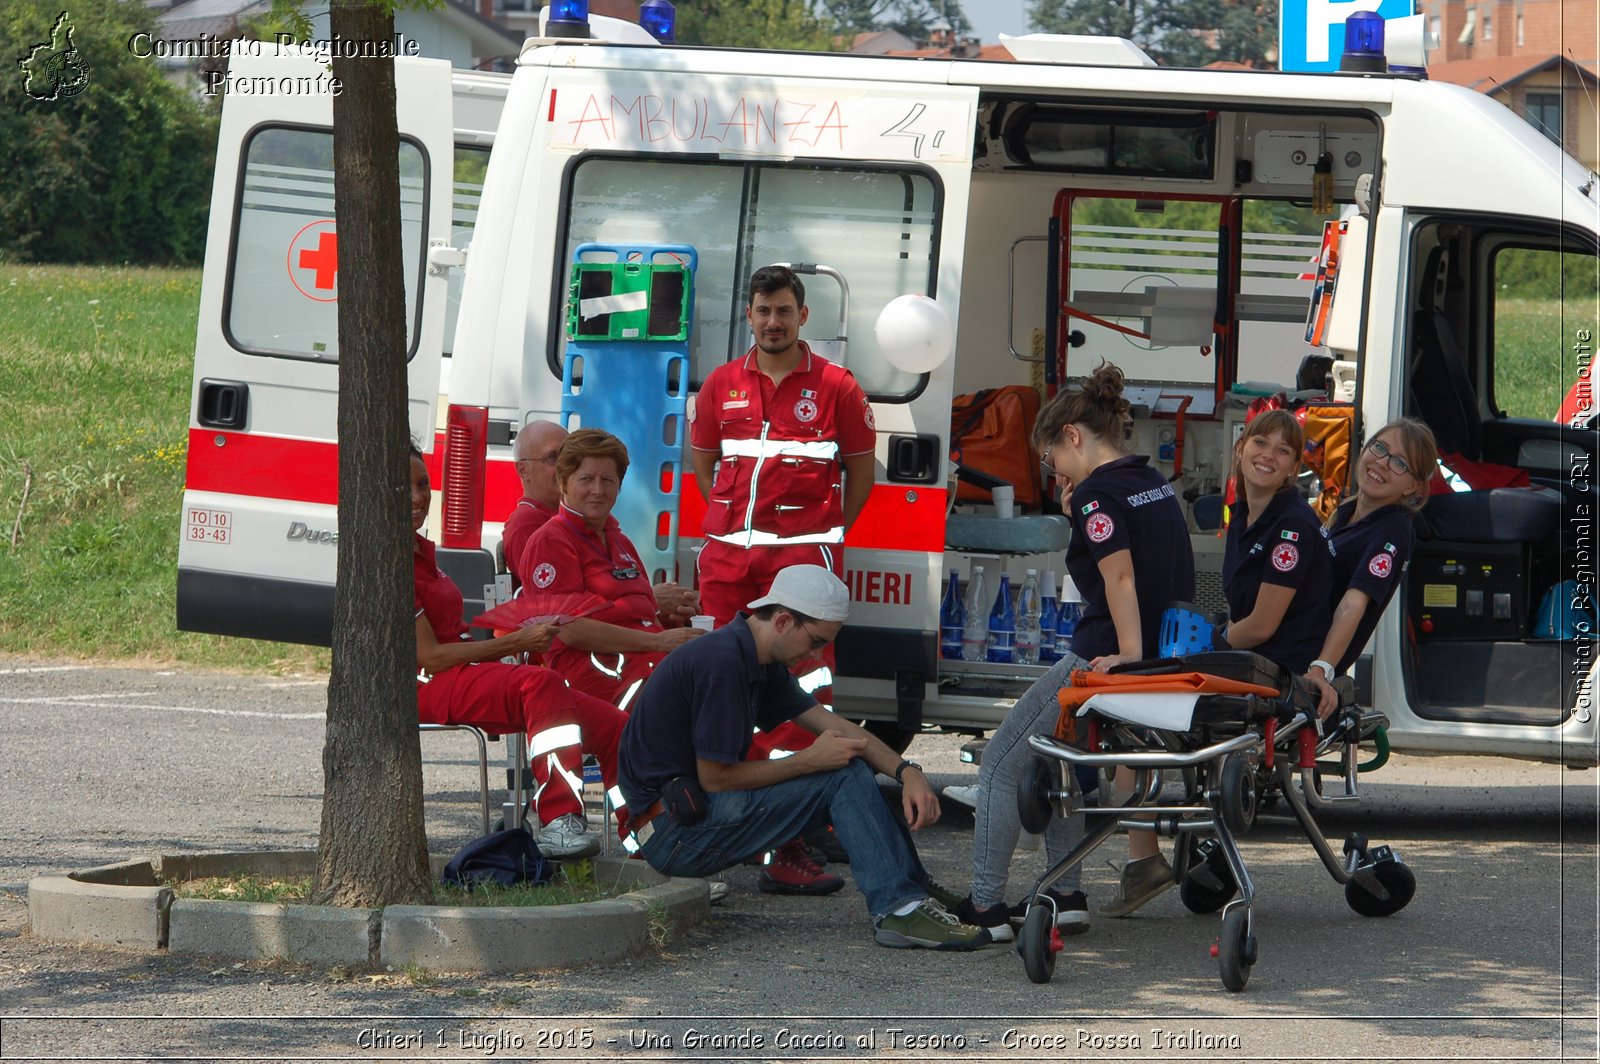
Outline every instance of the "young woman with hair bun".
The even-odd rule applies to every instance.
[[[1131,407],[1123,395],[1123,373],[1104,361],[1078,388],[1062,390],[1041,409],[1033,436],[1046,468],[1061,486],[1062,506],[1074,528],[1066,556],[1066,567],[1083,598],[1083,615],[1061,660],[1027,690],[988,743],[982,760],[976,810],[972,892],[954,911],[963,922],[987,927],[1000,942],[1013,938],[1004,897],[1011,857],[1020,833],[1016,797],[1019,778],[1030,757],[1029,735],[1053,733],[1059,710],[1056,693],[1071,682],[1072,670],[1105,670],[1118,663],[1156,657],[1161,612],[1169,602],[1194,597],[1194,566],[1186,518],[1171,485],[1145,455],[1130,453]],[[1063,875],[1056,893],[1057,923],[1065,933],[1087,929],[1087,908],[1076,867]],[[1045,835],[1047,861],[1055,864],[1083,835],[1083,815],[1053,819]]]

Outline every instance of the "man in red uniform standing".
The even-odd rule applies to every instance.
[[[849,371],[815,354],[797,335],[808,318],[803,285],[790,269],[769,265],[751,276],[746,314],[757,342],[743,358],[716,368],[707,376],[690,415],[692,458],[697,481],[708,501],[704,524],[705,543],[697,562],[702,610],[725,625],[746,602],[765,595],[778,571],[795,564],[819,564],[842,576],[842,546],[845,530],[862,511],[873,485],[875,430],[869,401]]]
[[[532,534],[557,513],[560,497],[560,489],[556,473],[556,458],[568,434],[566,430],[554,422],[538,420],[528,422],[516,436],[513,446],[514,465],[524,490],[524,496],[505,519],[501,542],[506,566],[520,586],[522,581],[518,563]]]
[[[692,459],[696,477],[707,504],[703,527],[705,541],[697,562],[701,611],[714,617],[718,626],[727,624],[746,603],[766,595],[777,572],[792,565],[821,565],[842,578],[843,535],[865,505],[873,487],[876,433],[869,401],[849,371],[815,354],[798,336],[808,317],[803,284],[790,268],[770,265],[755,272],[749,283],[746,315],[756,342],[743,358],[716,368],[706,377],[690,414]],[[838,889],[842,881],[821,871],[797,840],[775,852],[761,886],[771,892],[818,893]],[[791,723],[757,737],[751,757],[770,756],[774,750],[802,750],[813,737]],[[830,644],[822,659],[831,676],[834,661]],[[819,703],[830,700],[813,684]]]

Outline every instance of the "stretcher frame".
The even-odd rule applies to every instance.
[[[1256,893],[1237,841],[1254,823],[1261,797],[1281,796],[1331,878],[1345,887],[1346,902],[1361,915],[1386,916],[1403,909],[1415,893],[1415,876],[1390,846],[1371,846],[1361,833],[1349,833],[1338,856],[1316,822],[1311,810],[1359,801],[1359,747],[1364,738],[1382,745],[1383,713],[1355,705],[1348,680],[1337,684],[1342,704],[1327,722],[1318,722],[1312,697],[1295,678],[1280,673],[1278,693],[1218,694],[1196,692],[1188,723],[1179,728],[1138,706],[1154,696],[1131,688],[1112,698],[1094,694],[1074,711],[1064,710],[1057,735],[1035,735],[1027,740],[1035,756],[1019,785],[1017,800],[1024,829],[1042,833],[1052,815],[1066,816],[1081,809],[1092,821],[1082,840],[1038,878],[1029,896],[1017,947],[1032,982],[1048,982],[1063,946],[1051,886],[1119,831],[1149,831],[1175,839],[1172,864],[1185,906],[1198,913],[1222,910],[1222,929],[1214,949],[1225,988],[1242,991],[1259,954],[1252,909]],[[1106,806],[1086,807],[1075,770],[1080,765],[1103,773],[1122,767],[1134,770],[1132,794]],[[1185,781],[1182,798],[1163,803],[1163,771],[1177,771]],[[1181,660],[1130,664],[1126,672],[1171,672],[1184,664]],[[1237,659],[1249,669],[1274,668],[1247,652]],[[1339,794],[1323,792],[1328,778],[1340,781]]]

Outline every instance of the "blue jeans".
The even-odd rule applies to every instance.
[[[850,860],[852,875],[875,918],[928,897],[928,876],[918,856],[908,830],[883,798],[872,770],[858,758],[840,770],[806,775],[765,788],[709,794],[707,815],[695,825],[682,826],[665,813],[652,822],[655,830],[639,852],[652,867],[666,875],[708,876],[794,839],[814,823],[828,819]]]
[[[1011,861],[1021,830],[1016,796],[1022,774],[1035,754],[1025,741],[1035,734],[1053,734],[1060,711],[1056,693],[1070,683],[1070,671],[1089,668],[1087,662],[1068,651],[1046,674],[1032,684],[1005,718],[983,751],[980,767],[978,802],[975,812],[974,850],[971,899],[978,909],[1004,903]],[[1085,822],[1081,809],[1068,818],[1053,816],[1044,835],[1047,863],[1052,866],[1083,838]],[[1053,888],[1062,893],[1072,893],[1081,887],[1081,863],[1065,873]]]

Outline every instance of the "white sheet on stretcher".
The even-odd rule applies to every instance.
[[[1195,707],[1201,697],[1200,693],[1170,692],[1100,692],[1090,697],[1079,710],[1079,717],[1088,715],[1091,711],[1102,717],[1135,725],[1173,731],[1187,731],[1191,727]]]

